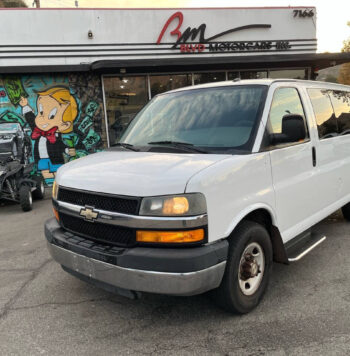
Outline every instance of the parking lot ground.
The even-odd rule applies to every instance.
[[[190,297],[172,297],[145,293],[140,300],[132,300],[100,290],[67,274],[49,257],[43,231],[43,222],[53,215],[49,195],[46,200],[34,202],[34,210],[24,214],[18,205],[0,205],[0,355],[94,355],[98,354],[139,355],[157,354],[164,355],[350,355],[350,225],[337,213],[326,219],[314,228],[328,236],[327,240],[303,259],[289,266],[275,264],[269,289],[259,307],[250,314],[242,316],[232,315],[220,309],[205,295]]]

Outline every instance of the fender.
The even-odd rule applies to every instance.
[[[245,209],[237,216],[235,218],[229,226],[228,231],[230,232],[226,235],[229,236],[240,222],[251,213],[258,210],[263,210],[267,212],[270,216],[272,225],[271,225],[269,233],[270,233],[273,250],[273,260],[278,263],[289,264],[289,263],[285,248],[281,235],[277,226],[277,219],[274,211],[270,205],[262,203],[257,203],[250,206]]]
[[[250,206],[249,206],[242,210],[241,211],[239,215],[236,215],[228,227],[225,233],[225,237],[228,237],[240,222],[250,213],[254,211],[259,209],[263,209],[269,212],[270,216],[271,216],[272,224],[277,227],[277,220],[276,215],[272,207],[265,203],[256,203]]]

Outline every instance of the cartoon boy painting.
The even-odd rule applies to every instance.
[[[32,130],[32,139],[35,140],[34,149],[34,156],[36,161],[38,161],[38,168],[45,179],[50,179],[54,178],[57,170],[64,162],[63,152],[75,157],[75,148],[67,149],[62,140],[61,134],[70,133],[73,129],[73,123],[78,114],[77,102],[68,89],[64,87],[54,87],[44,91],[38,92],[37,105],[37,115],[34,114],[33,110],[28,104],[27,98],[22,97],[19,103],[22,108],[22,113]]]

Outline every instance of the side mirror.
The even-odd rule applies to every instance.
[[[300,141],[305,139],[306,135],[306,131],[304,122],[304,118],[302,115],[294,114],[288,114],[283,116],[282,121],[282,130],[281,134],[276,134],[270,135],[270,140],[271,144],[291,143]]]

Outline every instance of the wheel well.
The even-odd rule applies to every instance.
[[[270,231],[272,224],[272,219],[270,214],[267,210],[263,209],[258,209],[251,212],[247,215],[245,216],[243,220],[246,220],[253,221],[262,225],[270,232]]]
[[[269,234],[270,235],[273,249],[273,258],[275,262],[283,263],[288,264],[288,260],[282,239],[281,235],[278,228],[273,224],[272,219],[270,212],[264,209],[258,209],[251,212],[242,219],[244,220],[253,221],[265,227]]]

